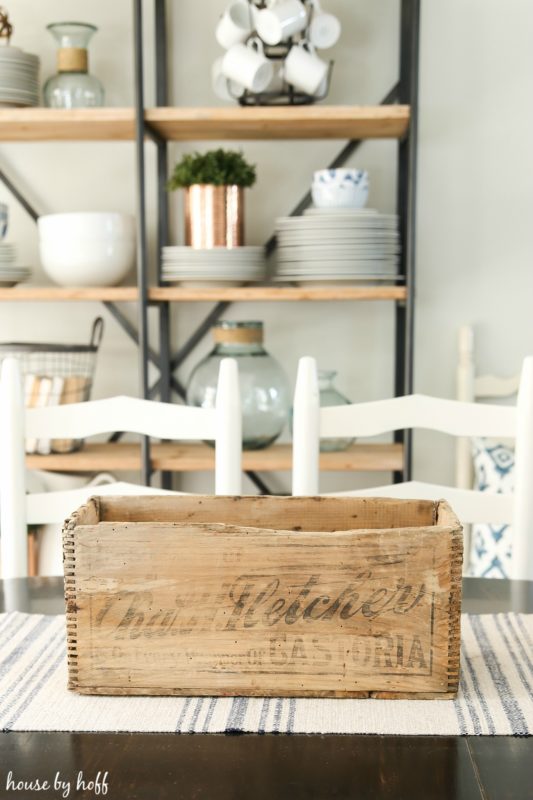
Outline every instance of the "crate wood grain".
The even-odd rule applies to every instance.
[[[65,586],[67,610],[69,688],[85,694],[121,694],[451,698],[456,695],[459,673],[462,531],[456,516],[445,502],[350,497],[324,498],[161,496],[132,498],[93,498],[67,521],[64,530]]]

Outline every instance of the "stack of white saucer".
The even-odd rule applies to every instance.
[[[10,287],[29,278],[31,273],[29,269],[24,267],[16,266],[16,249],[14,245],[0,241],[0,287]]]
[[[399,235],[396,215],[381,214],[372,209],[334,208],[310,208],[303,216],[285,217],[277,219],[278,259],[276,281],[315,285],[328,283],[347,284],[362,281],[393,281],[398,278]]]
[[[14,107],[37,106],[39,102],[39,56],[23,52],[20,48],[9,46],[0,46],[0,107]]]
[[[216,287],[235,286],[264,280],[266,266],[263,246],[241,246],[233,248],[218,247],[210,249],[198,249],[187,246],[170,246],[163,248],[163,257],[162,278],[167,283],[176,283],[192,288],[206,286]]]

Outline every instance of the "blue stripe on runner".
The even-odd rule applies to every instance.
[[[521,640],[517,634],[517,632],[508,614],[504,614],[503,618],[507,628],[510,634],[516,643],[521,655],[523,660],[528,666],[533,675],[533,663],[530,658],[529,655],[525,649]]]
[[[30,700],[35,694],[35,686],[39,681],[42,673],[50,663],[56,654],[65,659],[64,645],[62,639],[63,632],[61,631],[54,637],[47,641],[38,658],[33,660],[29,669],[25,671],[24,679],[16,675],[12,688],[17,690],[7,705],[2,709],[1,718],[5,720],[6,716],[18,704],[18,709],[13,712],[17,719],[20,714],[20,709],[25,703],[29,696]]]
[[[206,717],[202,728],[202,732],[207,732],[213,715],[217,704],[217,698],[211,698],[210,701]]]
[[[289,699],[289,712],[287,728],[287,733],[292,733],[294,726],[295,717],[296,711],[296,702],[294,698]]]
[[[30,621],[27,615],[15,613],[13,614],[6,615],[7,618],[4,622],[0,635],[1,635],[0,648],[2,651],[9,646],[11,638],[21,631],[26,624]]]
[[[196,706],[191,719],[189,726],[189,732],[194,732],[195,726],[199,716],[201,709],[203,705],[204,698],[200,696],[197,700]]]
[[[517,624],[524,636],[530,648],[533,648],[533,644],[531,640],[528,632],[523,622],[521,615],[516,615],[515,618]]]
[[[464,652],[463,655],[463,660],[469,671],[475,693],[484,715],[486,721],[489,734],[494,735],[495,733],[495,729],[494,722],[490,713],[484,694],[481,692],[477,676],[470,659]]]
[[[270,698],[265,698],[263,702],[259,723],[258,730],[258,734],[265,734],[265,727],[270,705]]]
[[[64,654],[62,651],[42,677],[23,703],[18,709],[13,716],[5,726],[4,730],[11,730],[16,722],[24,711],[42,688],[46,682],[57,669],[64,659]]]
[[[484,660],[494,685],[497,691],[505,713],[509,721],[513,734],[523,734],[527,733],[527,723],[517,702],[511,691],[509,684],[501,669],[500,665],[492,647],[489,642],[481,616],[476,617],[472,616],[471,619],[472,628],[482,652]]]
[[[481,727],[479,717],[475,708],[465,674],[463,669],[463,674],[460,679],[460,689],[474,729],[474,733],[481,734]],[[465,718],[462,711],[461,704],[461,697],[459,697],[453,701],[458,718],[460,733],[462,735],[466,735],[468,731]]]
[[[226,732],[239,732],[243,730],[243,724],[247,709],[248,708],[249,698],[237,697],[233,699],[232,704],[226,725]]]
[[[8,628],[15,627],[18,623],[18,627],[21,627],[24,622],[26,621],[23,615],[22,615],[17,612],[7,613],[2,616],[4,617],[0,623],[0,636],[4,636]]]
[[[181,733],[182,726],[188,709],[191,702],[191,698],[186,698],[183,702],[182,708],[176,725],[175,731]]]
[[[32,660],[26,667],[21,674],[15,674],[12,683],[0,696],[1,705],[0,710],[0,721],[23,694],[26,688],[30,687],[35,675],[40,669],[40,662],[42,657],[51,649],[58,645],[63,645],[60,650],[64,651],[64,632],[62,627],[51,639],[47,640],[37,654],[33,656]],[[4,705],[7,699],[16,688],[18,691],[8,705]]]
[[[273,726],[273,732],[280,732],[280,726],[283,707],[283,702],[284,702],[283,698],[277,698],[276,705],[274,713]]]
[[[33,626],[30,630],[20,641],[4,660],[0,662],[0,679],[4,678],[25,653],[30,645],[33,644],[48,627],[54,619],[53,617],[43,617],[39,615]]]
[[[504,641],[522,683],[529,695],[533,695],[533,689],[526,675],[525,674],[519,659],[513,647],[505,633],[501,624],[501,622],[496,615],[493,615],[494,621]]]

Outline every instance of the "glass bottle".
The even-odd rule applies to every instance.
[[[189,405],[211,408],[215,407],[216,391],[220,361],[225,357],[235,358],[238,364],[243,421],[243,449],[250,450],[265,448],[274,442],[281,433],[286,423],[290,404],[289,386],[284,371],[278,363],[263,347],[263,322],[252,322],[221,321],[212,329],[216,348],[196,366],[191,375],[187,389],[187,401]]]
[[[321,407],[346,405],[351,403],[334,385],[334,380],[337,374],[337,371],[325,370],[319,370],[318,375],[319,394]],[[354,442],[354,438],[339,438],[337,439],[322,439],[320,445],[321,452],[332,452],[345,450]]]
[[[48,79],[43,90],[45,106],[57,108],[77,108],[103,106],[104,101],[104,88],[98,79],[88,74],[88,43],[98,28],[90,24],[77,22],[50,23],[47,27],[58,43],[57,62],[58,74]]]

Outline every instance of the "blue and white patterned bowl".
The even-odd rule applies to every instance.
[[[6,234],[7,230],[8,220],[8,208],[7,204],[0,203],[0,240],[3,239]]]
[[[319,208],[363,208],[368,201],[369,185],[368,172],[356,169],[325,169],[314,172],[312,187],[312,195],[314,204]]]

